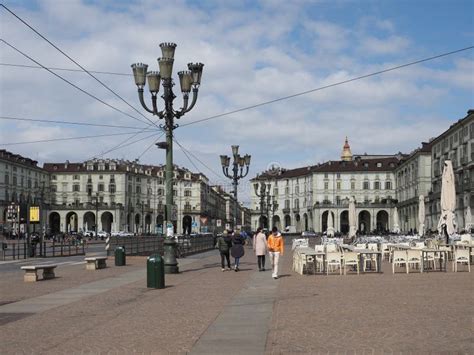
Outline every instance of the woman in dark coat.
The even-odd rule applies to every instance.
[[[239,264],[240,258],[244,255],[245,251],[244,248],[245,240],[240,234],[240,232],[234,232],[232,238],[232,243],[231,254],[233,258],[234,256],[234,269],[236,272],[239,271]]]

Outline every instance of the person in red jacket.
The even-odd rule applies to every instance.
[[[277,228],[273,226],[272,232],[267,240],[267,244],[269,252],[272,265],[272,277],[276,280],[278,277],[278,269],[280,256],[282,256],[284,252],[284,242],[282,237]]]

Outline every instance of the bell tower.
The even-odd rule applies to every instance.
[[[341,159],[343,161],[352,161],[352,155],[350,147],[347,136],[346,135],[345,143],[342,150]]]

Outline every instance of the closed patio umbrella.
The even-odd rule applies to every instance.
[[[449,237],[455,233],[456,229],[455,213],[456,203],[455,183],[453,170],[452,163],[449,159],[444,162],[444,167],[442,176],[441,197],[440,206],[441,204],[441,215],[438,224],[438,231],[440,235],[446,234],[446,242],[449,242]]]
[[[355,203],[354,197],[351,196],[349,202],[349,237],[352,238],[356,236],[357,226],[357,219]]]
[[[419,199],[418,219],[419,225],[419,235],[420,237],[424,235],[425,227],[425,223],[424,225],[425,219],[425,209],[424,196],[420,194]]]
[[[330,211],[328,211],[327,224],[327,236],[334,236],[334,226],[332,212]]]
[[[398,210],[397,207],[395,207],[393,213],[393,226],[392,231],[397,234],[400,233],[399,220]]]

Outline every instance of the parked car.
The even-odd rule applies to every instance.
[[[107,238],[105,237],[109,236],[109,233],[108,233],[104,231],[101,231],[97,233],[98,237],[103,238]]]
[[[95,235],[95,231],[91,230],[84,231],[84,236],[89,237],[94,237]]]
[[[311,237],[315,237],[318,235],[313,231],[304,231],[301,236],[304,237],[308,238]]]
[[[124,231],[120,231],[112,234],[113,236],[122,237],[126,237],[133,236],[134,234],[130,232]]]

